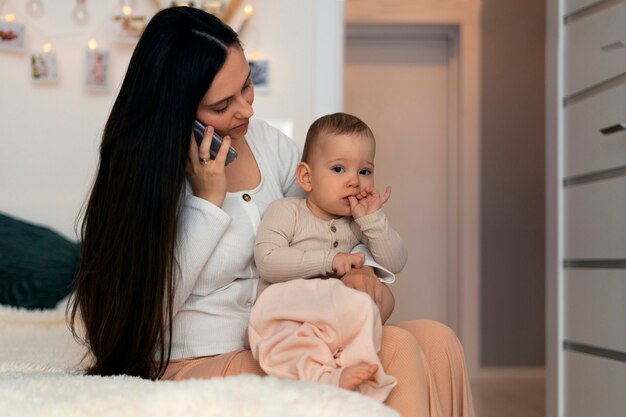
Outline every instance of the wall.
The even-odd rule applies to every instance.
[[[483,46],[481,183],[482,187],[481,332],[481,361],[483,366],[539,366],[544,364],[545,336],[544,244],[545,226],[544,214],[545,200],[545,107],[544,103],[545,47],[545,1],[522,2],[511,0],[483,0],[482,41]]]
[[[11,5],[19,21],[28,24],[26,47],[24,53],[0,52],[0,211],[31,221],[50,226],[70,238],[75,239],[74,221],[91,184],[97,163],[97,151],[102,130],[134,46],[108,43],[106,20],[119,6],[119,0],[87,1],[91,21],[85,26],[76,26],[71,19],[71,12],[75,2],[44,2],[45,14],[39,19],[29,18],[25,8],[26,0],[11,0]],[[309,124],[314,118],[314,0],[251,0],[257,12],[241,36],[248,56],[256,53],[270,60],[270,92],[257,94],[255,105],[256,116],[265,119],[292,121],[294,137],[301,143]],[[83,87],[83,68],[87,39],[95,36],[101,45],[112,52],[112,88],[107,92],[87,92]],[[28,59],[30,51],[39,51],[47,37],[52,41],[59,69],[59,82],[54,85],[35,85],[30,80]],[[154,1],[136,0],[136,11],[149,17],[157,11]]]

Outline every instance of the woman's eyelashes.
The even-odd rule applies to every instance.
[[[229,99],[226,103],[226,105],[220,108],[213,109],[214,112],[220,114],[226,112],[228,109],[230,104],[230,100]]]
[[[219,108],[216,108],[212,109],[214,112],[220,114],[226,112],[230,106],[231,99],[228,99],[223,107]],[[249,88],[252,86],[252,78],[250,77],[249,76],[242,88],[242,92],[244,92]]]

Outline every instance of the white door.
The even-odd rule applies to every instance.
[[[454,110],[450,105],[451,73],[454,69],[454,46],[447,36],[426,34],[408,29],[353,27],[348,26],[346,32],[344,86],[344,107],[346,112],[356,115],[369,125],[376,137],[377,145],[375,165],[376,185],[381,190],[387,185],[393,186],[391,198],[384,208],[391,224],[403,237],[408,247],[409,259],[405,268],[391,287],[396,299],[396,308],[390,321],[429,318],[457,327],[456,300],[454,253],[448,253],[456,246],[448,237],[455,226],[454,214],[456,210],[450,188],[457,180],[448,177],[456,171],[448,159],[454,157],[450,119]]]

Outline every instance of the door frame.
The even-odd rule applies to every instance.
[[[376,39],[384,39],[389,40],[400,39],[418,42],[422,40],[437,40],[446,42],[446,114],[447,118],[446,135],[446,203],[447,207],[446,220],[446,310],[445,314],[447,323],[455,332],[460,333],[458,254],[458,172],[458,126],[459,122],[458,107],[458,89],[459,79],[458,56],[458,30],[456,26],[399,25],[381,24],[377,25],[361,24],[346,24],[344,39],[357,39],[361,40]]]
[[[343,110],[343,56],[345,25],[398,25],[416,27],[421,31],[439,36],[443,33],[453,42],[452,50],[458,59],[452,59],[450,69],[450,109],[448,147],[449,167],[448,198],[449,204],[448,223],[452,229],[448,232],[449,310],[452,326],[462,342],[470,375],[480,372],[480,144],[480,20],[481,6],[478,0],[416,0],[409,2],[380,2],[376,0],[360,0],[356,2],[348,0],[315,0],[314,5],[314,43],[315,117]]]

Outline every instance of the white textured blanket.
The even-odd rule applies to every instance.
[[[330,386],[304,382],[284,381],[271,377],[242,376],[178,382],[162,381],[148,381],[130,377],[96,377],[80,375],[79,364],[84,352],[83,348],[74,341],[64,321],[65,304],[61,303],[57,309],[46,311],[28,311],[0,306],[0,415],[4,417],[44,416],[48,417],[99,416],[151,416],[218,416],[222,417],[239,416],[277,417],[316,416],[338,417],[397,416],[392,410],[365,396]]]

